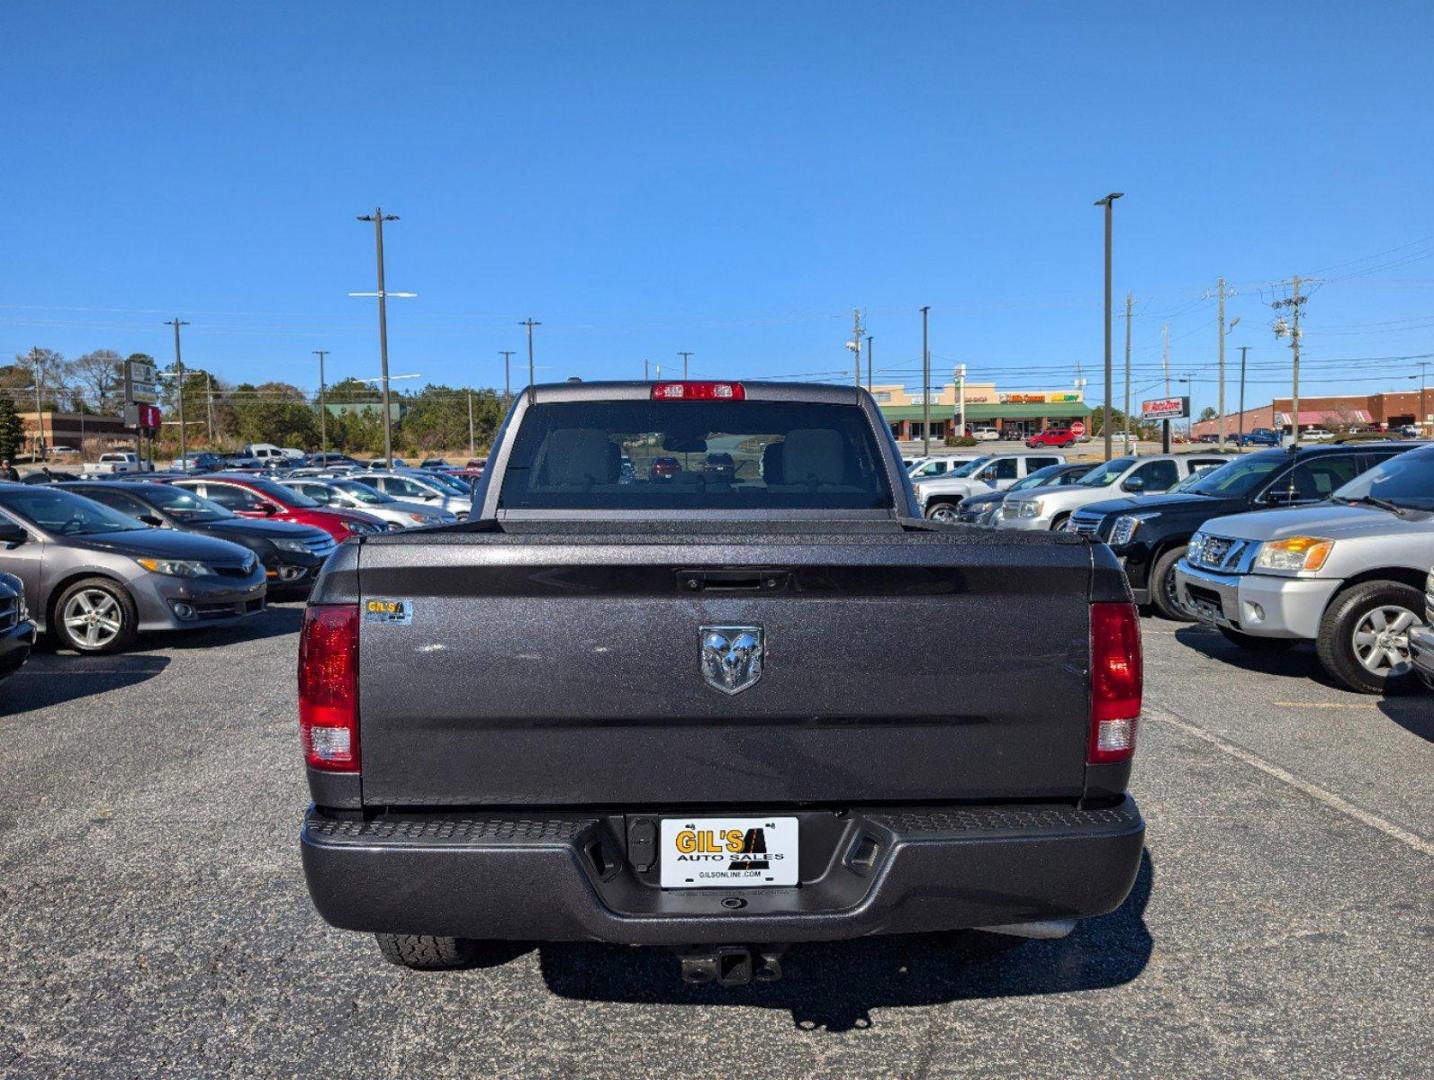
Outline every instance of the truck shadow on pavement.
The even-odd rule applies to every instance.
[[[1217,631],[1198,625],[1186,625],[1175,632],[1175,640],[1211,659],[1218,660],[1247,671],[1268,675],[1299,679],[1312,679],[1327,687],[1339,689],[1338,685],[1324,672],[1312,646],[1301,643],[1285,650],[1264,652],[1244,648],[1229,641]]]
[[[735,988],[682,984],[675,956],[666,950],[587,944],[548,944],[540,947],[540,969],[550,991],[563,997],[582,1000],[788,1009],[798,1029],[842,1032],[870,1027],[872,1009],[941,1004],[955,1001],[1068,992],[1117,986],[1135,979],[1148,963],[1154,943],[1143,918],[1155,877],[1148,848],[1143,854],[1135,885],[1123,906],[1109,915],[1081,921],[1069,937],[1053,941],[1028,941],[971,931],[882,937],[794,945],[783,960],[785,978],[778,983]]]
[[[1421,692],[1416,688],[1405,696],[1382,698],[1377,703],[1378,709],[1393,722],[1413,734],[1434,743],[1434,695],[1427,691]]]

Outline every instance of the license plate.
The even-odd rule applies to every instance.
[[[750,818],[693,818],[663,818],[660,833],[660,885],[665,888],[792,886],[798,884],[798,820],[793,817]]]

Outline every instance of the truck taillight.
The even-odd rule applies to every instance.
[[[654,382],[651,391],[651,400],[745,400],[745,390],[741,383],[704,381]]]
[[[1133,752],[1142,696],[1142,656],[1138,618],[1134,605],[1126,602],[1100,602],[1090,605],[1091,684],[1088,762],[1095,765],[1129,760]]]
[[[359,610],[357,605],[314,605],[307,608],[300,638],[298,680],[300,734],[307,763],[313,769],[336,772],[359,772],[358,663]]]

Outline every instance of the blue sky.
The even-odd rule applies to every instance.
[[[1270,282],[1298,272],[1323,278],[1308,305],[1305,393],[1410,388],[1415,360],[1358,359],[1434,353],[1434,76],[1428,59],[1434,4],[1126,4],[670,4],[84,4],[17,2],[1,13],[5,224],[0,237],[0,349],[7,355],[38,343],[75,355],[98,346],[170,357],[169,316],[187,318],[185,358],[232,380],[318,382],[312,349],[331,349],[330,377],[378,373],[374,304],[345,294],[373,287],[372,230],[353,219],[376,204],[402,217],[386,232],[389,286],[421,294],[390,305],[391,370],[453,385],[502,383],[500,349],[524,350],[520,318],[536,317],[539,378],[641,376],[644,357],[670,368],[687,348],[695,375],[750,377],[843,372],[852,308],[865,308],[880,379],[919,384],[920,305],[929,304],[936,375],[958,362],[1013,389],[1070,385],[1078,362],[1094,377],[1101,363],[1101,215],[1092,200],[1116,189],[1116,298],[1135,293],[1136,390],[1158,381],[1160,323],[1170,320],[1173,369],[1196,374],[1197,403],[1213,399],[1215,278],[1234,282],[1232,346],[1251,345],[1252,404],[1287,386],[1288,353],[1270,333]]]

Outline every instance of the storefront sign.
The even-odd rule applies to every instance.
[[[1147,400],[1142,403],[1142,419],[1149,420],[1180,419],[1189,417],[1189,397],[1175,397],[1174,398]]]

